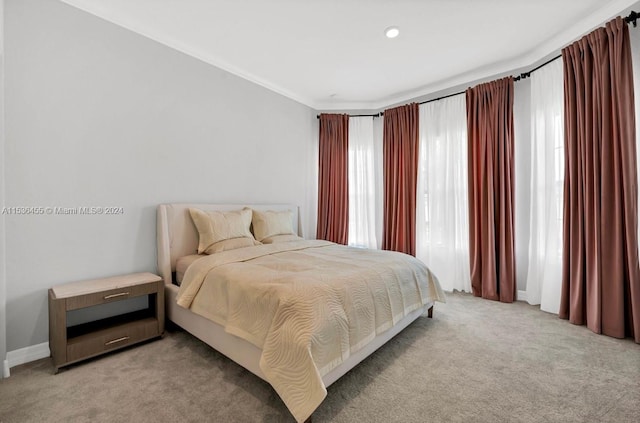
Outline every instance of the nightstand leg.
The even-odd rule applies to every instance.
[[[49,346],[54,365],[57,373],[60,364],[66,362],[66,346],[67,342],[66,315],[66,301],[63,299],[56,299],[53,294],[52,290],[49,290],[49,300],[48,304],[49,312]]]

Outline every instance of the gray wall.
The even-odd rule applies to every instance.
[[[124,215],[6,215],[6,275],[7,347],[9,351],[48,341],[47,287],[64,282],[141,271],[156,271],[155,230],[155,208],[158,203],[171,202],[295,203],[302,206],[308,235],[314,225],[313,194],[306,189],[315,176],[314,146],[317,129],[315,111],[261,87],[57,1],[43,0],[7,0],[5,5],[6,105],[5,181],[7,206],[67,207],[94,206],[123,207]]]
[[[5,164],[4,156],[5,142],[4,105],[4,0],[0,0],[0,210],[5,204],[5,178],[4,174]],[[5,301],[6,297],[5,260],[5,221],[4,214],[0,214],[0,368],[2,368],[6,355],[6,318]],[[0,379],[4,376],[3,371],[0,369]]]

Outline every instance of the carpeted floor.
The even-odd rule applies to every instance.
[[[315,422],[640,422],[640,346],[629,339],[621,340],[594,334],[584,327],[575,326],[525,303],[503,304],[463,294],[448,294],[448,303],[436,305],[433,319],[422,317],[328,389],[328,396],[312,417]],[[73,366],[55,376],[49,358],[14,368],[11,377],[0,381],[0,422],[295,422],[269,385],[183,331],[170,326],[164,338]]]

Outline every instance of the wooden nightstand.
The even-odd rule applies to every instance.
[[[49,289],[49,343],[56,372],[59,368],[84,359],[95,356],[139,342],[161,336],[164,331],[164,282],[159,276],[149,273],[138,273],[122,276],[62,284]],[[148,306],[146,309],[67,327],[67,312],[85,308],[115,302],[144,295],[148,296]]]

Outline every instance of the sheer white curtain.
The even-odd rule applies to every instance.
[[[375,118],[373,122],[374,134],[374,152],[375,186],[375,232],[377,243],[377,248],[381,250],[382,240],[383,225],[384,189],[384,174],[383,169],[384,149],[383,140],[384,118]]]
[[[376,234],[376,182],[374,168],[375,163],[374,148],[374,134],[373,117],[349,117],[349,124],[349,224],[348,245],[353,246],[377,249]]]
[[[469,254],[468,184],[467,153],[467,127],[465,94],[421,105],[419,125],[420,129],[420,156],[417,186],[416,241],[416,256],[427,264],[438,278],[443,289],[449,291],[455,290],[471,292]]]
[[[559,59],[541,68],[531,75],[531,182],[529,264],[527,275],[527,301],[531,304],[540,304],[542,310],[557,314],[559,310],[562,282],[563,195],[564,175],[564,102],[563,69],[562,60]]]

